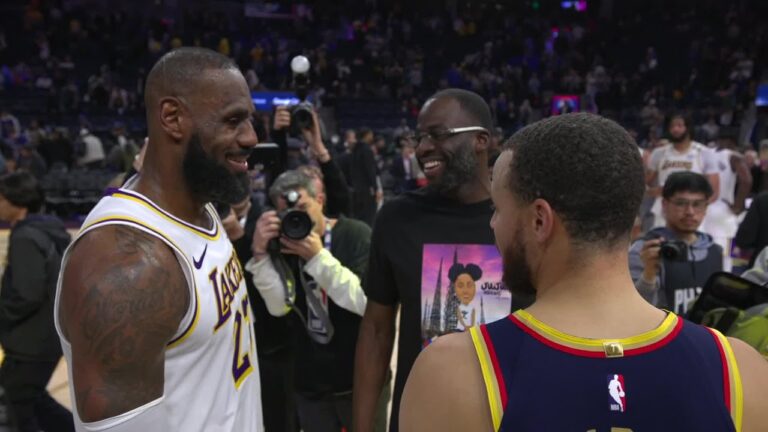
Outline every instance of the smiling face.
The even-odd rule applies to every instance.
[[[183,165],[184,176],[192,192],[207,201],[213,201],[231,204],[243,200],[249,192],[248,166],[247,161],[252,149],[258,142],[251,120],[254,110],[246,82],[241,73],[235,69],[205,70],[199,92],[194,96],[189,107],[194,121],[194,128],[190,133]]]
[[[416,155],[419,163],[426,177],[430,187],[444,193],[449,193],[466,183],[472,181],[477,174],[478,160],[475,153],[474,142],[479,132],[468,132],[436,139],[426,136],[416,146]],[[417,134],[430,134],[438,137],[449,129],[478,125],[464,111],[456,100],[448,97],[428,100],[419,114],[417,125]]]

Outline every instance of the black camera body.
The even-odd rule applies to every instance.
[[[289,190],[282,195],[289,207],[278,213],[281,224],[280,230],[282,235],[293,240],[300,240],[306,238],[312,231],[314,224],[308,213],[294,208],[300,198],[299,192],[294,190]]]
[[[660,244],[660,256],[667,261],[678,262],[685,262],[689,261],[688,246],[684,241],[675,240],[671,241],[665,241]]]
[[[685,262],[689,261],[689,247],[685,242],[678,240],[666,240],[661,242],[660,247],[659,256],[667,261],[674,262]],[[654,240],[663,237],[657,233],[649,233],[644,238],[645,241]]]
[[[291,114],[290,132],[292,136],[297,136],[301,134],[302,130],[311,129],[314,123],[312,115],[313,107],[310,101],[303,100],[295,105],[291,106],[289,110]]]

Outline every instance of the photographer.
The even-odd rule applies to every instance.
[[[644,298],[655,305],[683,315],[691,302],[697,298],[703,285],[710,275],[722,269],[722,248],[714,243],[711,236],[698,231],[700,225],[706,214],[708,202],[713,193],[711,185],[703,175],[691,172],[678,172],[670,175],[666,181],[662,193],[662,206],[667,226],[651,229],[643,239],[637,241],[631,246],[629,254],[630,271],[636,287]]]
[[[325,210],[328,215],[335,216],[349,213],[350,203],[350,194],[343,173],[323,142],[319,119],[314,109],[312,115],[313,122],[311,128],[302,130],[301,134],[308,146],[311,154],[323,174],[323,181],[326,192],[326,203]],[[272,137],[284,152],[287,148],[287,133],[291,129],[292,119],[289,107],[279,105],[275,112]]]
[[[294,324],[291,328],[295,364],[294,369],[295,397],[301,426],[306,432],[321,431],[337,431],[342,427],[351,428],[353,360],[360,320],[367,302],[362,289],[362,276],[367,270],[371,231],[365,224],[348,218],[331,219],[324,215],[325,196],[321,182],[296,169],[281,174],[271,186],[269,195],[278,210],[264,212],[257,222],[252,244],[253,257],[244,267],[253,275],[253,282],[273,316],[283,316],[293,311]],[[296,234],[305,227],[305,233]]]

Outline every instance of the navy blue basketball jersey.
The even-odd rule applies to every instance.
[[[743,406],[741,380],[732,350],[726,338],[717,331],[690,323],[671,313],[657,329],[631,338],[612,340],[586,339],[565,334],[539,321],[530,314],[521,310],[500,321],[469,329],[480,364],[487,392],[494,431],[574,431],[578,432],[641,431],[740,431]]]

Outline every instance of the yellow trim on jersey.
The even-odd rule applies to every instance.
[[[642,334],[627,338],[621,339],[592,339],[575,336],[564,333],[540,321],[525,310],[518,310],[513,315],[529,328],[541,336],[554,342],[571,348],[589,351],[603,352],[607,344],[619,343],[625,351],[630,349],[641,348],[655,343],[670,335],[677,325],[679,319],[674,313],[669,313],[663,321],[657,328]]]
[[[198,324],[199,319],[200,315],[199,298],[195,283],[194,295],[195,297],[195,311],[193,319],[191,323],[183,333],[173,340],[167,345],[167,349],[172,349],[179,346],[183,342],[194,332]]]
[[[739,369],[736,361],[735,356],[729,341],[723,334],[712,328],[713,333],[717,336],[724,351],[727,365],[723,365],[728,368],[728,372],[731,407],[731,415],[737,432],[742,431],[743,411],[743,388]]]
[[[486,388],[493,426],[494,431],[498,431],[500,427],[504,411],[502,405],[498,381],[494,371],[493,365],[483,337],[478,326],[472,326],[469,331],[479,362]]]
[[[178,219],[167,213],[155,207],[149,203],[139,198],[120,192],[114,192],[111,196],[116,198],[130,200],[143,206],[172,223],[180,227],[208,240],[215,241],[219,239],[221,235],[222,229],[220,229],[216,218],[212,213],[208,206],[205,207],[214,225],[215,235],[210,235],[206,233],[180,222]]]
[[[195,279],[193,275],[194,271],[192,266],[184,255],[181,248],[172,240],[153,227],[146,224],[133,217],[122,215],[117,215],[100,218],[82,227],[78,235],[79,236],[87,230],[99,224],[106,222],[129,222],[134,223],[147,229],[159,236],[173,246],[179,253],[176,255],[181,257],[185,262],[190,272],[194,294],[194,316],[192,321],[182,333],[171,341],[167,346],[167,349],[175,348],[181,344],[195,329],[199,320],[200,312],[199,301],[199,297]]]

